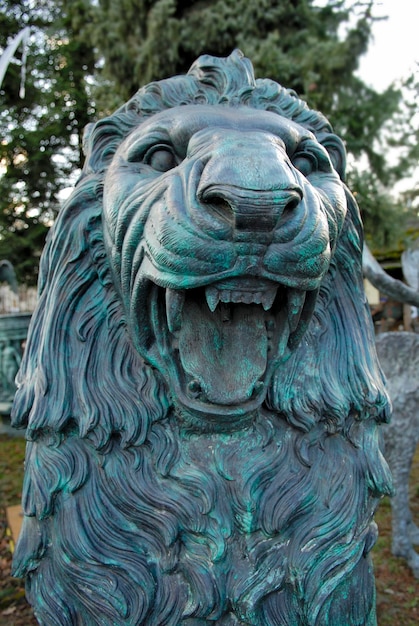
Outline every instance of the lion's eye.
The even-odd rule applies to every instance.
[[[332,166],[327,150],[315,141],[309,139],[303,141],[295,152],[292,157],[292,163],[294,167],[300,171],[303,175],[307,177],[314,173],[320,172],[325,173],[330,173]]]
[[[315,156],[307,153],[308,154],[297,154],[293,159],[293,163],[294,167],[300,171],[306,177],[318,169],[318,165],[317,160]]]
[[[149,149],[144,156],[144,162],[155,170],[160,172],[164,172],[168,171],[173,168],[177,165],[176,157],[173,151],[167,146],[161,145],[157,145]]]

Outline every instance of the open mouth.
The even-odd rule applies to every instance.
[[[170,387],[174,393],[173,401],[179,413],[189,421],[206,423],[212,429],[231,427],[250,419],[263,402],[274,369],[286,360],[305,332],[313,311],[318,291],[306,291],[282,285],[271,280],[251,277],[239,277],[192,289],[162,288],[149,281],[148,304],[148,337],[142,344],[147,344],[157,367],[166,376],[170,376]]]

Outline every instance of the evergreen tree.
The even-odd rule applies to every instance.
[[[350,174],[350,186],[357,191],[357,198],[362,211],[367,237],[374,247],[379,257],[399,256],[402,249],[411,245],[413,239],[418,238],[419,182],[418,176],[419,152],[419,122],[418,111],[419,77],[414,74],[400,83],[400,90],[392,92],[399,96],[398,105],[390,116],[388,113],[391,107],[386,107],[383,93],[381,101],[371,111],[370,122],[361,118],[360,122],[367,129],[372,127],[371,136],[375,139],[369,153],[367,145],[358,154],[368,154],[370,166],[352,168]],[[393,90],[389,89],[387,95]]]
[[[46,234],[59,208],[59,191],[71,183],[72,172],[82,163],[81,139],[84,126],[91,119],[93,111],[86,88],[86,75],[93,70],[93,49],[76,34],[73,15],[57,2],[46,0],[36,4],[28,0],[1,0],[0,23],[0,47],[4,49],[10,38],[14,36],[26,25],[31,29],[25,85],[25,98],[19,98],[19,91],[22,49],[18,50],[15,58],[8,67],[1,90],[0,131],[3,139],[0,145],[0,258],[7,258],[15,267],[19,281],[30,284],[36,281],[37,261],[43,246]],[[83,5],[80,1],[77,8],[77,17]]]

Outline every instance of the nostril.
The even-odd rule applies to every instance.
[[[300,201],[300,199],[296,197],[293,197],[293,198],[289,200],[285,206],[284,211],[287,212],[294,211],[292,210],[296,209]]]
[[[294,211],[298,207],[303,197],[303,193],[299,190],[293,190],[288,192],[288,196],[284,204],[283,213],[288,213]]]
[[[229,202],[223,198],[221,197],[214,196],[206,200],[206,202],[211,204],[213,207],[217,208],[220,212],[227,213],[231,212],[232,208]]]
[[[229,223],[234,224],[234,209],[230,201],[225,198],[222,194],[207,191],[201,194],[200,200],[206,205],[207,209],[211,211],[215,216],[224,221]]]

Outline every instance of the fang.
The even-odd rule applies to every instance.
[[[185,292],[182,290],[174,290],[167,287],[165,296],[166,298],[166,312],[168,327],[171,333],[174,333],[180,330],[182,314],[185,298]]]

